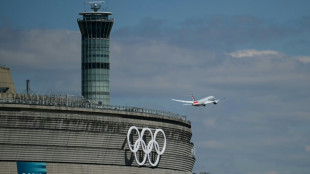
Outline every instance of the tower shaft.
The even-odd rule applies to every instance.
[[[87,99],[100,104],[106,105],[110,105],[110,86],[109,82],[110,64],[110,35],[114,20],[109,18],[110,12],[85,12],[79,14],[84,16],[82,19],[78,19],[78,24],[81,32],[82,38],[81,46],[82,48],[81,56],[82,62],[81,66],[82,70],[81,78],[82,80],[82,95]]]

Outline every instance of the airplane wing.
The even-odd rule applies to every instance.
[[[206,101],[202,103],[206,105],[214,102],[215,101]]]
[[[187,101],[174,99],[171,99],[171,100],[184,103],[193,104],[193,101]]]
[[[227,98],[226,97],[222,97],[224,98],[221,98],[217,100],[214,101],[217,103],[218,103],[218,102],[223,100]]]

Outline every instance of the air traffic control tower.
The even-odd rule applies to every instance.
[[[82,48],[82,54],[81,52],[82,64],[81,63],[82,72],[81,76],[82,82],[82,96],[87,99],[100,104],[106,105],[110,105],[110,96],[109,73],[110,65],[109,61],[110,51],[109,53],[110,41],[110,35],[114,20],[108,16],[113,13],[100,11],[101,5],[98,4],[104,1],[99,1],[97,2],[89,2],[91,5],[92,12],[88,12],[78,13],[84,17],[77,20],[81,32],[82,40],[81,44]]]

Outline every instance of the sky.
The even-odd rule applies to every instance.
[[[213,174],[305,174],[310,172],[310,55],[310,1],[306,0],[164,0],[107,0],[103,10],[112,12],[115,23],[111,35],[110,62],[111,104],[142,107],[167,111],[185,115],[191,121],[193,135],[192,140],[196,149],[196,161],[193,172],[209,172]],[[0,63],[9,67],[18,92],[25,92],[26,79],[31,79],[31,90],[38,94],[56,93],[81,95],[81,72],[80,68],[81,56],[80,42],[81,38],[77,23],[78,13],[85,10],[84,0],[16,0],[14,1],[0,1]],[[190,107],[171,101],[172,98],[191,100],[191,93],[198,99],[211,95],[219,98],[226,97],[220,104],[203,107]]]

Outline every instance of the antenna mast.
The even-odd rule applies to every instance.
[[[101,7],[102,6],[97,4],[102,4],[105,2],[103,1],[91,1],[93,2],[89,2],[87,3],[91,4],[91,9],[95,11],[93,12],[97,12]]]
[[[26,80],[26,91],[27,95],[30,95],[30,90],[31,92],[30,87],[30,80]]]

